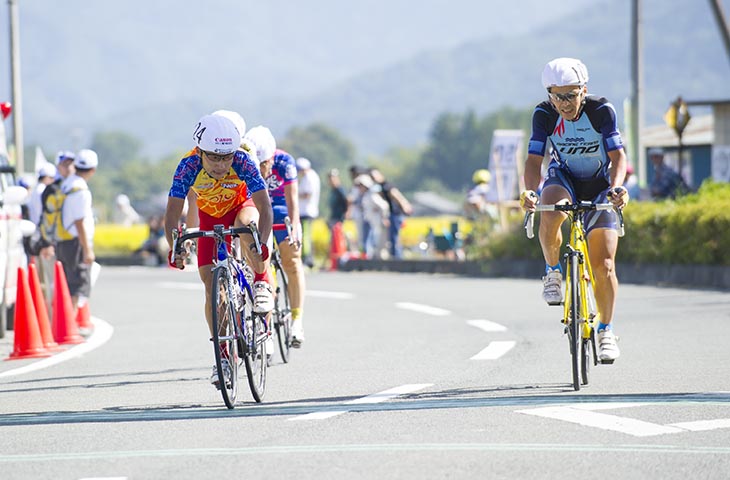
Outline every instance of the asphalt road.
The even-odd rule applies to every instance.
[[[612,366],[595,366],[590,384],[579,392],[572,391],[568,345],[558,320],[561,312],[540,302],[540,280],[478,279],[449,276],[388,273],[312,273],[307,277],[309,294],[305,310],[306,343],[285,366],[275,356],[263,404],[255,404],[246,388],[235,411],[226,409],[218,391],[207,382],[214,359],[202,314],[203,290],[196,273],[140,267],[104,267],[90,306],[97,329],[87,342],[45,360],[0,361],[0,479],[149,479],[256,478],[260,479],[441,478],[585,478],[591,476],[626,479],[730,478],[730,293],[621,285],[616,324],[623,356]]]

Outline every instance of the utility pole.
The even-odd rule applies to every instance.
[[[710,4],[711,6],[721,34],[723,38],[726,52],[730,61],[730,29],[724,15],[723,8],[721,4],[720,0],[710,0]]]
[[[20,61],[19,30],[19,20],[17,0],[8,0],[9,10],[10,36],[11,80],[12,88],[13,122],[14,144],[15,148],[16,170],[18,174],[24,173],[24,150],[22,121],[23,117],[21,88]]]
[[[642,35],[641,0],[632,0],[631,25],[631,120],[631,136],[632,142],[630,156],[637,168],[639,183],[642,187],[646,186],[647,180],[647,171],[642,144],[643,92],[643,71],[642,67],[643,61],[642,53],[643,47]]]

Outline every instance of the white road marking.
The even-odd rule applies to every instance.
[[[679,428],[690,431],[706,431],[724,428],[730,428],[730,419],[717,419],[713,420],[710,420],[687,422],[674,423],[669,425],[670,426]]]
[[[588,405],[571,405],[569,406],[545,407],[526,410],[520,410],[516,412],[520,413],[565,421],[591,427],[619,432],[638,437],[644,437],[675,433],[686,431],[681,428],[669,425],[663,425],[591,411],[591,408],[597,409],[599,407]],[[638,406],[638,404],[613,404],[614,408],[629,406]]]
[[[396,307],[403,309],[417,312],[435,316],[446,316],[451,314],[451,312],[447,310],[422,304],[413,303],[407,302],[396,302]]]
[[[344,403],[354,405],[361,404],[370,404],[379,403],[432,386],[434,384],[407,384],[353,400]],[[312,420],[319,420],[333,417],[348,412],[348,410],[335,410],[331,411],[314,412],[288,419],[291,421]]]
[[[128,477],[85,477],[80,479],[78,480],[128,480]]]
[[[470,325],[480,329],[486,332],[502,332],[507,330],[507,328],[497,323],[486,320],[477,319],[479,320],[469,320],[466,322]]]
[[[161,282],[157,285],[162,288],[180,290],[195,290],[204,291],[204,286],[201,281],[196,283],[188,282],[168,282]]]
[[[83,343],[74,346],[67,350],[52,356],[16,369],[10,370],[0,373],[0,377],[5,377],[23,374],[49,367],[74,358],[79,357],[99,347],[105,343],[111,338],[114,329],[111,325],[104,321],[95,317],[90,317],[94,327],[92,335]]]
[[[504,355],[516,345],[516,341],[493,341],[485,348],[477,354],[470,358],[473,360],[492,360],[497,359]]]
[[[352,299],[356,296],[354,294],[347,292],[326,291],[310,290],[305,291],[305,296],[310,297],[324,298],[341,299]]]

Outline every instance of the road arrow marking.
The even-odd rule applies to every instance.
[[[480,329],[486,332],[503,332],[507,330],[506,327],[497,323],[486,320],[469,320],[466,322],[470,325]]]

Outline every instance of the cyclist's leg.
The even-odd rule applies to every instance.
[[[596,304],[599,315],[599,325],[597,331],[598,355],[602,362],[610,363],[621,355],[613,333],[611,323],[613,319],[615,303],[618,287],[618,281],[615,269],[615,258],[618,242],[618,233],[616,229],[616,221],[614,212],[600,212],[595,219],[587,220],[587,238],[590,262],[595,282],[595,292]]]
[[[254,310],[258,313],[265,313],[270,312],[273,308],[273,292],[268,274],[270,260],[262,261],[255,252],[255,244],[252,235],[248,234],[244,234],[240,236],[242,250],[247,262],[252,268],[254,272]],[[244,226],[259,219],[259,214],[253,202],[250,198],[241,207],[235,219],[235,226]],[[272,245],[268,245],[270,250]]]
[[[539,231],[539,238],[546,265],[543,280],[543,299],[549,305],[559,305],[563,302],[562,284],[563,276],[560,264],[560,249],[562,241],[562,235],[561,226],[567,217],[566,213],[558,212],[541,212]],[[567,187],[557,178],[551,178],[552,183],[547,182],[542,192],[540,201],[545,204],[570,203],[571,195]]]
[[[282,267],[287,274],[288,282],[288,290],[292,312],[292,346],[299,347],[304,340],[303,327],[303,309],[305,286],[304,268],[301,256],[302,252],[294,245],[290,245],[286,237],[286,232],[282,231],[275,231],[274,234],[278,243],[282,261]],[[282,223],[283,219],[286,214],[284,210],[278,212],[276,207],[274,210],[274,223]]]

